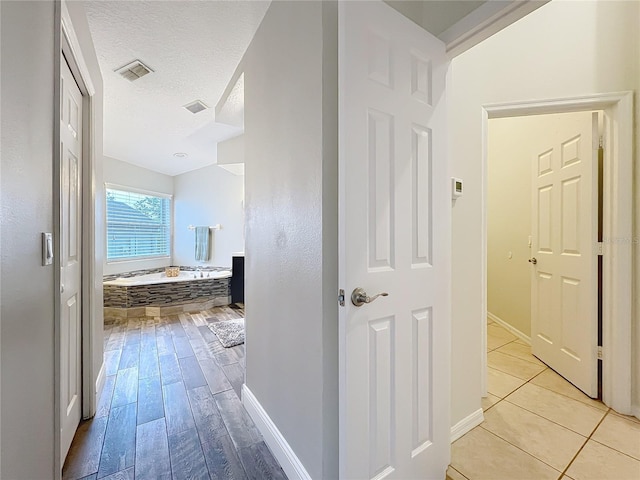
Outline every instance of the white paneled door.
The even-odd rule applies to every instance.
[[[532,304],[531,337],[533,354],[591,397],[597,397],[597,241],[598,113],[581,112],[547,116],[545,134],[532,160],[532,256],[530,260],[532,273]]]
[[[61,117],[60,122],[61,186],[60,210],[61,292],[60,346],[61,424],[61,459],[63,464],[81,417],[81,262],[81,252],[82,232],[81,228],[82,208],[81,200],[82,156],[82,95],[63,57],[61,68]]]
[[[339,255],[340,285],[345,291],[345,304],[340,310],[340,474],[343,479],[443,479],[449,459],[450,445],[449,387],[450,349],[450,198],[445,147],[445,77],[448,64],[443,43],[380,1],[340,2],[339,19],[340,250]],[[371,302],[354,306],[351,296],[356,287],[364,290],[359,300]],[[383,292],[389,296],[373,297]]]

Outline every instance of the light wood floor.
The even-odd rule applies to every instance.
[[[153,319],[126,319],[105,321],[105,352],[106,382],[95,417],[80,424],[66,460],[63,471],[63,479],[208,479],[287,479],[241,404],[240,391],[244,378],[244,345],[225,349],[207,326],[211,322],[244,317],[243,307],[231,305],[201,312]]]

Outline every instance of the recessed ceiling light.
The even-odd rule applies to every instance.
[[[189,111],[194,114],[198,113],[204,110],[209,108],[209,107],[199,100],[195,101],[183,106],[183,107]]]
[[[130,81],[134,81],[148,74],[153,72],[153,70],[146,66],[140,60],[136,60],[114,71]]]
[[[173,154],[174,157],[179,158],[184,158],[188,157],[188,154],[183,152],[177,152]]]

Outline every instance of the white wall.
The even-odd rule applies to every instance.
[[[41,267],[41,232],[53,232],[52,176],[53,172],[54,70],[54,4],[50,2],[4,2],[0,3],[1,15],[1,149],[2,175],[0,187],[1,217],[1,275],[2,279],[1,308],[1,419],[2,469],[0,477],[10,479],[50,479],[54,468],[54,385],[53,380],[54,334],[53,298],[54,294],[54,266]]]
[[[174,177],[174,232],[173,265],[194,265],[231,266],[232,253],[244,251],[244,220],[243,216],[244,186],[244,176],[235,175],[216,165],[213,165]],[[188,229],[189,225],[200,226],[222,224],[222,230],[211,230],[211,259],[207,262],[195,262],[195,232]]]
[[[272,3],[244,58],[245,96],[246,281],[245,285],[247,338],[246,384],[281,432],[312,478],[337,478],[338,427],[337,406],[338,359],[337,315],[337,125],[337,9],[333,2],[302,1]]]
[[[173,177],[141,167],[108,157],[104,156],[103,167],[104,167],[103,178],[104,183],[144,190],[151,192],[173,195],[174,193]],[[104,274],[115,274],[130,271],[168,266],[172,264],[171,258],[151,260],[136,260],[120,262],[107,262],[106,255],[104,256]]]
[[[481,263],[484,253],[481,249],[482,189],[482,150],[481,107],[485,104],[631,90],[639,87],[638,19],[640,4],[636,2],[601,1],[597,2],[582,1],[578,2],[550,2],[519,21],[461,55],[452,60],[450,84],[450,109],[452,174],[465,180],[465,196],[453,208],[453,238],[452,425],[465,418],[480,406],[480,385],[481,325],[485,320],[481,311]],[[640,342],[638,315],[640,308],[640,265],[637,242],[635,248],[635,356],[637,361]],[[640,373],[636,365],[634,382],[635,404],[640,404]],[[640,177],[636,167],[635,205],[640,204],[638,189]],[[637,235],[640,217],[636,208],[635,234]]]
[[[1,424],[0,434],[2,449],[1,478],[34,480],[55,478],[55,467],[58,456],[54,450],[54,419],[58,414],[54,409],[54,299],[57,293],[54,287],[54,266],[41,267],[41,232],[54,232],[53,154],[54,146],[55,53],[60,48],[53,2],[4,2],[0,3],[2,25],[1,58],[1,116],[2,120],[1,159],[2,175],[0,187],[1,221],[1,325]],[[70,2],[69,12],[96,91],[93,102],[95,126],[95,151],[102,152],[102,82],[82,6],[79,2]],[[96,303],[91,313],[94,330],[94,385],[102,360],[102,248],[97,240],[97,259],[93,269]],[[89,229],[99,233],[102,228],[102,220],[98,213]],[[97,169],[93,181],[99,186],[101,181],[101,169]]]

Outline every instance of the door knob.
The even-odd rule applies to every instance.
[[[532,263],[534,265],[538,264],[537,263],[537,259],[534,257],[528,260],[528,262]]]
[[[373,296],[374,297],[369,297],[366,292],[363,288],[358,287],[352,292],[351,299],[353,305],[359,307],[366,303],[370,303],[374,301],[381,296],[388,296],[388,293],[384,292]]]

